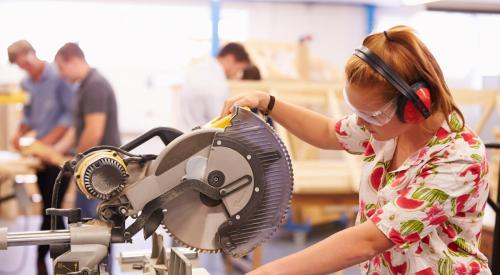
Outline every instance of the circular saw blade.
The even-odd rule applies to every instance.
[[[237,151],[223,146],[216,146],[211,148],[208,158],[193,157],[187,161],[186,169],[187,175],[194,175],[204,172],[205,176],[199,179],[208,184],[210,176],[214,171],[223,178],[220,188],[229,193],[219,200],[213,200],[197,191],[188,189],[173,200],[165,203],[166,211],[164,224],[169,233],[176,239],[187,246],[203,251],[219,251],[221,247],[217,233],[221,225],[227,221],[247,205],[253,193],[253,173],[247,159]],[[204,171],[189,171],[194,169],[200,169]],[[205,161],[206,164],[200,163]]]
[[[216,238],[218,227],[229,219],[222,203],[212,207],[203,203],[199,192],[187,189],[184,193],[173,200],[166,205],[167,211],[165,214],[164,224],[167,231],[178,241],[187,246],[203,252],[220,252],[220,246]]]
[[[234,111],[235,115],[231,120],[231,126],[226,128],[224,132],[216,134],[216,139],[227,140],[234,140],[251,153],[252,169],[254,173],[254,185],[259,187],[258,194],[254,195],[247,205],[239,214],[240,220],[235,216],[231,216],[229,221],[220,226],[218,233],[223,251],[232,256],[239,257],[247,254],[261,244],[270,239],[285,219],[291,201],[293,186],[293,172],[290,159],[286,148],[281,140],[270,126],[251,112],[237,107]]]
[[[287,150],[272,128],[251,112],[238,108],[231,120],[231,126],[225,128],[223,132],[216,132],[208,158],[206,175],[214,169],[224,172],[224,168],[232,167],[236,159],[243,158],[249,165],[250,172],[240,172],[242,165],[235,169],[243,175],[252,174],[252,184],[237,190],[232,198],[228,198],[217,201],[211,201],[195,190],[187,190],[165,205],[166,211],[163,222],[165,228],[172,236],[182,244],[201,252],[218,252],[222,250],[233,256],[241,256],[247,254],[260,244],[268,240],[283,222],[290,204],[293,186],[293,174],[290,160]],[[235,153],[216,162],[222,165],[210,165],[210,155],[218,147],[226,147]],[[187,155],[184,150],[178,148],[178,154]],[[230,177],[236,178],[236,173]],[[170,159],[177,159],[172,155]]]
[[[227,221],[228,215],[220,202],[212,201],[208,198],[204,198],[198,191],[187,189],[177,195],[175,198],[161,205],[166,211],[163,216],[163,223],[164,227],[173,238],[185,246],[204,252],[219,252],[220,246],[216,240],[216,233],[220,225]],[[160,182],[165,182],[170,179],[164,178],[167,174],[171,177],[180,181],[192,178],[202,180],[205,173],[207,159],[210,154],[210,147],[213,142],[216,130],[205,129],[207,130],[198,130],[184,135],[178,138],[170,148],[160,155],[157,162],[155,172]]]

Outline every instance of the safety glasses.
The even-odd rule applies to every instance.
[[[388,123],[394,116],[396,112],[397,108],[396,99],[390,101],[383,106],[377,111],[373,112],[364,112],[357,109],[351,104],[347,96],[346,86],[343,90],[343,95],[345,102],[349,109],[359,117],[369,123],[378,126],[382,126]]]

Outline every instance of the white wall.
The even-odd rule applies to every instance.
[[[241,9],[248,12],[249,26],[248,37],[254,39],[269,39],[279,41],[297,42],[300,36],[312,35],[313,40],[310,46],[313,55],[319,56],[331,62],[341,69],[344,65],[347,59],[352,53],[354,48],[360,45],[362,40],[365,35],[366,23],[365,8],[360,5],[295,4],[285,3],[254,3],[225,1],[222,8],[230,8]]]

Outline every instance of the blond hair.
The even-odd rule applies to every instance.
[[[31,53],[35,53],[35,51],[31,44],[26,40],[20,40],[13,43],[9,46],[7,50],[8,52],[8,58],[10,63],[15,63],[17,58],[21,55],[24,55],[31,52]]]
[[[410,85],[417,82],[422,81],[426,82],[431,91],[431,99],[432,101],[431,112],[440,111],[444,113],[447,122],[451,129],[458,131],[463,129],[464,121],[463,115],[457,106],[445,81],[440,67],[432,54],[424,44],[415,34],[414,30],[406,26],[396,26],[384,32],[375,33],[368,36],[363,40],[363,45],[367,47],[377,55],[395,72]],[[352,56],[347,62],[345,69],[346,77],[348,83],[362,87],[375,87],[387,101],[400,95],[400,94],[387,80],[374,70],[366,63],[356,56]],[[462,127],[459,129],[450,126],[449,115],[455,111],[460,117]]]

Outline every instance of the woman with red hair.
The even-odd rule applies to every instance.
[[[344,67],[347,81],[344,91],[344,98],[352,114],[338,121],[298,106],[287,103],[263,92],[256,92],[227,99],[222,114],[226,116],[234,105],[259,108],[302,140],[320,148],[346,151],[364,156],[360,179],[359,208],[356,226],[340,231],[308,248],[265,265],[250,274],[323,274],[337,271],[359,263],[363,274],[491,274],[486,257],[478,249],[483,213],[488,194],[487,163],[484,145],[478,136],[465,125],[464,118],[454,101],[438,64],[432,54],[411,29],[405,26],[396,26],[384,32],[368,35]]]

